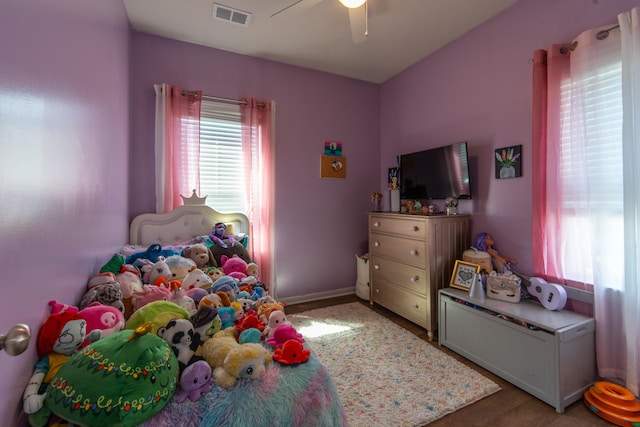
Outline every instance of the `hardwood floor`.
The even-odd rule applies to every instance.
[[[506,381],[477,365],[460,356],[447,348],[440,346],[436,340],[429,343],[442,351],[471,367],[499,384],[502,390],[475,403],[443,417],[429,424],[430,427],[482,426],[501,427],[586,427],[609,426],[613,425],[592,413],[584,404],[582,400],[574,403],[566,409],[564,414],[558,414],[553,407],[532,396]],[[354,295],[297,304],[287,305],[285,310],[288,315],[317,308],[352,302],[360,302],[364,305],[371,307],[369,303],[358,298]],[[372,309],[428,342],[426,330],[410,322],[390,311],[378,305],[374,305]]]

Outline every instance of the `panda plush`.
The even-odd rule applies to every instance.
[[[191,321],[187,319],[176,318],[169,321],[166,326],[158,329],[157,335],[170,345],[178,361],[180,374],[187,366],[196,361],[203,359],[195,354],[196,351],[201,344],[201,338],[199,333],[195,331],[194,327]]]

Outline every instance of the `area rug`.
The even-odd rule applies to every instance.
[[[361,303],[349,303],[287,315],[288,319],[309,343],[320,359],[327,367],[334,381],[351,426],[422,426],[496,392],[501,389],[497,384],[377,313]]]

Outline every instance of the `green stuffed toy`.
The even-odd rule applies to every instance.
[[[178,378],[178,362],[169,345],[159,337],[151,333],[151,324],[143,324],[134,331],[124,330],[97,341],[72,356],[60,369],[47,388],[45,404],[54,414],[72,423],[84,426],[118,426],[125,427],[138,425],[162,410],[172,397],[176,389]]]

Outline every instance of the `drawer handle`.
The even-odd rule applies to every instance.
[[[413,306],[413,308],[418,309],[419,309],[419,304],[418,306],[417,304]]]
[[[381,224],[377,221],[373,223],[374,228],[375,227],[379,227],[380,225]]]
[[[374,264],[374,269],[378,270],[380,267],[380,266],[376,264],[375,266]]]
[[[380,291],[377,287],[375,291],[377,293],[379,293]]]
[[[416,275],[416,276],[411,277],[410,281],[415,283],[416,282],[419,280],[419,276]]]
[[[410,254],[414,256],[418,255],[418,251],[416,249],[412,249],[410,252]]]
[[[373,243],[375,244],[374,245],[375,247],[379,247],[380,245],[381,244],[377,241]]]
[[[419,230],[419,227],[414,225],[411,230],[411,231],[416,232],[420,231]]]

